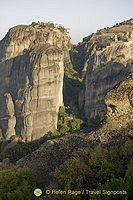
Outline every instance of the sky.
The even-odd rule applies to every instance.
[[[7,32],[11,27],[22,24],[31,24],[33,21],[38,22],[38,21],[47,22],[49,21],[54,23],[61,24],[66,28],[70,28],[71,41],[74,45],[82,41],[83,38],[98,30],[99,29],[112,26],[117,23],[133,18],[133,0],[1,0],[0,5],[0,41],[4,37]]]

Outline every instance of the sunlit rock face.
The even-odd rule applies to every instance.
[[[5,139],[9,139],[15,132],[25,141],[29,141],[37,139],[43,136],[49,131],[54,131],[57,126],[57,116],[59,108],[63,102],[62,90],[63,86],[64,66],[64,61],[69,58],[70,39],[68,35],[62,33],[58,30],[54,31],[46,28],[45,29],[21,25],[11,29],[0,43],[0,101],[1,99],[0,108],[0,125]]]
[[[93,37],[94,42],[85,42],[81,45],[84,46],[85,50],[86,61],[84,66],[83,73],[85,81],[85,85],[84,89],[80,92],[79,97],[79,103],[83,110],[87,118],[94,118],[98,115],[101,119],[101,120],[105,118],[105,115],[107,111],[107,107],[105,103],[105,97],[108,92],[115,87],[116,87],[129,76],[129,74],[133,73],[133,42],[112,42],[110,46],[107,46],[101,50],[97,50],[97,42],[96,42]]]
[[[112,143],[119,144],[128,140],[133,136],[133,74],[130,74],[128,77],[117,86],[113,89],[108,92],[105,97],[105,103],[107,108],[106,119],[102,124],[102,125],[97,131],[93,131],[90,137],[93,140],[97,140],[103,143],[107,143],[114,144]]]

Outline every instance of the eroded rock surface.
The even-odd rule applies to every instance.
[[[86,61],[84,65],[83,73],[85,80],[85,87],[81,92],[79,96],[79,102],[87,118],[94,118],[98,116],[103,120],[107,111],[107,108],[105,102],[105,97],[108,92],[112,89],[117,86],[124,80],[129,76],[129,74],[133,73],[133,43],[132,41],[128,42],[113,42],[108,46],[105,47],[101,50],[97,50],[97,46],[98,44],[92,36],[92,39],[88,42],[84,42],[84,45],[86,45]]]
[[[92,141],[91,141],[83,134],[74,134],[66,136],[65,136],[61,138],[53,139],[55,140],[48,141],[41,146],[40,148],[28,155],[24,157],[17,161],[16,165],[20,167],[24,167],[24,166],[30,170],[33,175],[37,178],[38,182],[40,182],[44,184],[49,184],[50,181],[53,177],[52,172],[54,172],[55,168],[59,166],[65,162],[71,156],[72,152],[79,149],[83,149],[89,146],[89,147],[93,147],[94,146]]]
[[[62,93],[64,70],[64,61],[69,58],[68,53],[70,46],[70,39],[68,35],[57,30],[54,31],[47,27],[43,28],[21,25],[10,29],[6,36],[0,43],[0,98],[1,102],[0,109],[0,125],[5,139],[9,139],[16,132],[23,140],[28,141],[34,140],[39,138],[46,134],[49,131],[56,129],[57,123],[57,115],[59,107],[62,105],[63,99]],[[7,98],[4,96],[7,92]]]
[[[105,97],[105,101],[107,108],[106,121],[102,124],[101,128],[96,131],[95,131],[90,134],[90,138],[92,138],[92,140],[98,140],[103,143],[109,143],[113,140],[111,139],[114,138],[114,143],[116,143],[121,144],[121,143],[124,139],[129,137],[129,138],[133,136],[133,75],[130,75],[125,81],[121,82],[119,86],[113,89],[109,92],[107,94]]]
[[[73,152],[79,150],[87,148],[85,147],[93,148],[98,145],[107,146],[122,145],[129,141],[131,137],[131,132],[133,129],[133,82],[132,75],[124,81],[116,88],[107,93],[105,100],[107,107],[107,118],[101,126],[96,130],[89,133],[84,134],[84,133],[68,135],[61,138],[59,138],[45,142],[40,148],[28,155],[24,157],[17,161],[17,165],[21,167],[26,167],[31,170],[32,175],[33,173],[39,182],[45,183],[49,183],[52,178],[52,172],[58,167],[62,164],[68,159],[69,159]],[[133,131],[132,134],[133,137]]]

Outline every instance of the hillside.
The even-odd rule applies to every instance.
[[[77,45],[70,45],[70,39],[68,33],[63,27],[48,23],[34,22],[29,26],[20,26],[12,28],[0,44],[3,50],[0,54],[1,60],[0,66],[1,78],[1,119],[0,123],[2,130],[0,148],[0,166],[7,162],[21,168],[26,167],[33,176],[37,188],[43,188],[43,194],[41,199],[51,199],[60,200],[64,199],[95,200],[107,200],[111,198],[115,200],[133,199],[132,177],[133,161],[133,52],[133,27],[132,18],[113,27],[101,30],[84,38],[82,42]],[[121,195],[105,194],[98,195],[78,194],[65,194],[65,196],[50,193],[50,195],[46,194],[46,188],[50,191],[54,190],[71,191],[86,191],[86,187],[89,191],[125,191]],[[27,183],[27,178],[25,183],[30,187],[33,182]],[[15,188],[13,194],[19,196]],[[32,194],[28,200],[33,198]],[[3,176],[1,171],[1,181]],[[25,176],[21,177],[25,180]],[[18,191],[23,195],[22,191]]]
[[[82,72],[82,76],[84,79],[84,85],[85,85],[84,89],[80,92],[79,97],[79,103],[84,112],[87,119],[99,117],[103,120],[107,111],[105,103],[105,95],[112,89],[118,85],[124,80],[133,72],[133,40],[132,33],[129,28],[127,31],[125,28],[125,33],[121,34],[123,32],[115,32],[115,30],[109,33],[109,32],[102,33],[102,31],[98,34],[93,34],[83,39],[83,42],[79,44],[76,48],[78,51],[79,56],[83,55],[85,61],[81,63],[79,67]],[[122,31],[123,23],[118,26]],[[133,30],[133,25],[131,22],[130,26]],[[108,28],[111,29],[113,30],[113,28]]]
[[[133,18],[130,19],[125,21],[124,21],[120,23],[118,23],[112,27],[108,27],[103,29],[98,30],[97,33],[109,33],[109,32],[118,34],[119,33],[123,33],[132,32],[133,30]]]

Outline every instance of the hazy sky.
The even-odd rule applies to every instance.
[[[48,21],[64,25],[67,28],[71,28],[71,39],[72,43],[77,43],[82,41],[82,38],[101,28],[108,27],[106,26],[111,26],[119,22],[129,19],[133,17],[133,0],[0,0],[0,39],[2,39],[7,32],[9,28],[19,24],[31,24],[32,21],[42,21],[46,22]]]

